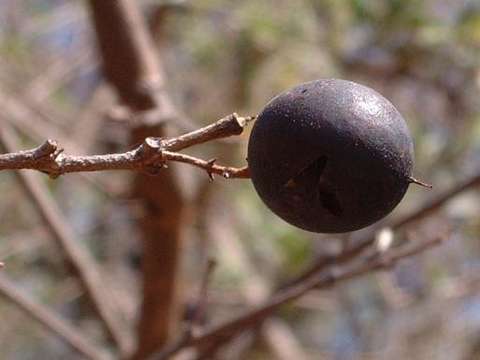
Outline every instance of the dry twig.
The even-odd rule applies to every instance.
[[[234,113],[223,118],[208,126],[180,136],[166,140],[158,138],[149,137],[140,145],[134,149],[123,153],[99,155],[74,156],[64,154],[62,148],[53,140],[48,140],[36,148],[22,151],[0,154],[0,170],[10,170],[29,169],[41,171],[54,178],[66,173],[99,171],[106,170],[132,170],[143,171],[154,174],[167,165],[167,161],[175,161],[189,164],[205,170],[212,179],[213,173],[228,178],[249,178],[248,168],[236,168],[217,165],[214,159],[208,161],[175,152],[192,146],[213,140],[241,134],[248,122],[254,119],[254,117],[241,117]]]
[[[207,225],[207,236],[213,241],[221,256],[229,259],[229,263],[248,280],[237,287],[245,301],[240,303],[250,309],[262,304],[269,299],[272,293],[271,279],[265,274],[259,272],[251,253],[247,249],[240,237],[230,225],[234,220],[228,211],[221,215],[216,213]],[[293,329],[283,318],[268,318],[254,335],[245,338],[242,344],[243,351],[247,351],[250,346],[257,342],[265,344],[267,352],[274,358],[280,360],[295,359],[299,360],[308,358],[306,353]],[[216,348],[207,346],[198,350],[202,358],[210,359],[215,357]]]
[[[417,222],[420,221],[439,209],[456,196],[464,192],[472,189],[480,185],[480,173],[476,173],[470,177],[458,183],[434,198],[423,206],[408,213],[398,219],[393,221],[390,225],[386,223],[385,227],[394,230],[398,230]],[[310,268],[298,277],[290,281],[281,288],[285,288],[300,282],[311,275],[320,271],[333,264],[339,265],[348,261],[358,256],[371,246],[375,242],[376,236],[376,231],[372,231],[367,233],[350,246],[346,247],[339,254],[322,256],[318,258]]]
[[[165,76],[155,43],[150,35],[139,2],[127,0],[88,0],[104,76],[116,93],[121,103],[133,117],[130,129],[130,143],[137,145],[143,143],[147,137],[167,138],[168,131],[164,125],[166,121],[178,123],[179,113],[166,91]],[[163,171],[155,177],[150,177],[141,172],[136,173],[131,188],[132,198],[144,205],[142,214],[136,220],[140,240],[143,246],[142,265],[142,304],[139,313],[136,350],[131,359],[145,359],[155,348],[165,345],[170,335],[175,329],[178,320],[180,271],[179,266],[183,237],[183,222],[185,205],[183,186],[178,182],[174,171]],[[159,167],[148,167],[150,172],[157,173]],[[162,261],[158,260],[158,254],[162,254]]]
[[[206,269],[203,276],[198,296],[194,305],[193,311],[184,326],[184,329],[181,335],[175,342],[168,346],[167,346],[151,358],[153,360],[167,360],[174,354],[189,344],[189,343],[193,338],[195,334],[196,328],[200,323],[206,310],[207,303],[208,289],[214,269],[215,269],[216,264],[215,260],[208,260]]]
[[[401,259],[417,254],[440,243],[444,238],[438,237],[423,242],[419,244],[407,245],[397,249],[392,249],[382,253],[377,253],[377,256],[371,257],[367,257],[348,266],[338,267],[335,266],[329,267],[320,272],[313,274],[299,283],[280,291],[276,294],[265,304],[250,312],[191,339],[184,347],[178,349],[178,351],[188,347],[208,346],[213,343],[215,346],[219,346],[237,334],[247,329],[260,323],[274,312],[280,307],[286,303],[297,299],[309,291],[315,288],[325,289],[331,287],[339,282],[348,280],[370,272],[388,269]]]
[[[21,292],[2,274],[0,277],[0,294],[23,310],[25,312],[49,329],[87,359],[98,360],[107,358],[105,354],[98,350],[85,339],[76,329],[42,305],[35,302]]]
[[[480,172],[467,179],[456,184],[450,189],[437,196],[420,208],[416,209],[394,221],[389,225],[385,226],[395,231],[420,221],[440,208],[456,196],[475,187],[480,186]],[[368,233],[356,242],[354,245],[346,249],[339,256],[327,257],[318,261],[315,266],[317,270],[333,263],[344,262],[357,256],[372,245],[375,241],[375,233]]]
[[[49,192],[43,183],[31,173],[16,172],[19,182],[27,194],[59,246],[62,250],[67,261],[71,266],[85,290],[88,297],[93,305],[94,309],[105,326],[108,334],[124,354],[129,350],[129,340],[124,334],[116,316],[112,311],[112,301],[104,291],[105,287],[97,270],[96,262],[90,257],[89,253],[79,246],[80,242],[75,238],[75,234],[62,215],[61,211],[53,200],[48,196]],[[13,131],[4,124],[0,137],[0,146],[10,151],[18,146],[18,139]],[[48,142],[31,152],[26,157],[35,157],[52,151],[52,145]]]

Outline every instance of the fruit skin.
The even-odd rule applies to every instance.
[[[259,196],[274,213],[291,224],[308,231],[326,233],[337,233],[353,231],[370,225],[390,213],[403,197],[411,181],[413,162],[413,144],[406,124],[401,115],[389,101],[372,89],[349,81],[334,79],[322,79],[299,85],[273,98],[266,106],[257,119],[251,133],[248,146],[248,162],[252,181]]]

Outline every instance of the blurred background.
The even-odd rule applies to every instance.
[[[138,1],[149,24],[165,74],[165,86],[174,105],[186,116],[170,125],[179,133],[203,126],[233,112],[245,115],[257,114],[272,96],[299,83],[319,78],[344,78],[368,85],[392,101],[406,119],[414,137],[416,154],[415,176],[435,185],[432,191],[412,186],[402,203],[378,229],[480,171],[480,0],[298,0],[231,1],[223,0],[171,1]],[[257,330],[239,337],[223,349],[219,359],[480,359],[480,206],[478,188],[461,193],[434,214],[394,234],[396,238],[422,239],[449,231],[449,240],[440,246],[401,262],[391,271],[366,275],[323,291],[312,291],[295,303],[282,307],[261,336]],[[131,149],[129,129],[117,115],[122,111],[113,90],[104,81],[89,9],[85,1],[63,0],[0,0],[0,123],[10,123],[18,132],[22,149],[36,146],[49,137],[58,139],[68,154],[95,154]],[[180,165],[164,171],[175,171],[183,190],[182,238],[177,280],[180,314],[198,291],[206,258],[215,258],[217,265],[210,286],[206,325],[219,323],[266,299],[273,289],[306,269],[315,257],[335,250],[348,236],[309,234],[286,224],[266,209],[248,180],[209,180],[203,171]],[[142,261],[143,253],[137,221],[144,206],[131,195],[132,172],[104,172],[91,176],[72,174],[53,180],[41,174],[34,175],[55,200],[82,248],[87,248],[121,313],[122,331],[134,342],[142,299]],[[108,351],[113,347],[106,338],[76,277],[65,263],[63,253],[53,241],[51,232],[12,172],[0,172],[0,260],[7,266],[1,271],[18,289],[65,319],[98,346]],[[61,359],[82,358],[8,300],[0,297],[0,347],[3,359]],[[187,153],[233,166],[244,166],[249,133],[189,149]]]

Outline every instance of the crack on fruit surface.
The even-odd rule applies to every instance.
[[[318,189],[318,194],[321,204],[333,215],[337,217],[341,216],[343,214],[343,210],[339,201],[335,193],[335,191],[331,191],[327,189],[322,189],[320,186]]]
[[[334,216],[338,217],[342,215],[343,209],[338,199],[333,184],[322,176],[326,167],[328,159],[326,156],[321,156],[315,160],[283,185],[288,189],[295,190],[299,190],[303,189],[307,191],[314,191],[313,196],[320,201],[321,205]],[[306,193],[305,197],[311,196],[313,194]]]

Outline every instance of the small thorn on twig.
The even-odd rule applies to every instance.
[[[212,181],[214,180],[214,176],[212,170],[213,165],[214,165],[217,160],[216,158],[213,158],[207,161],[207,173],[209,177],[210,181]]]
[[[408,179],[410,183],[412,183],[431,189],[434,187],[430,184],[428,184],[417,179],[413,177],[409,177]]]

